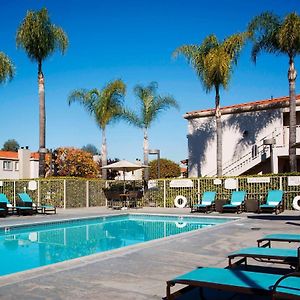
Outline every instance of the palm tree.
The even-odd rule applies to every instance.
[[[295,89],[296,75],[296,71],[294,63],[296,55],[300,53],[300,17],[295,13],[290,13],[283,19],[269,12],[265,12],[255,18],[249,23],[248,28],[253,43],[252,54],[252,58],[256,63],[257,56],[263,51],[275,54],[284,54],[288,56],[289,60],[288,78],[289,84],[289,108],[290,112],[289,145],[290,169],[291,173],[297,171],[297,167],[296,148],[292,147],[296,142],[296,94]]]
[[[38,83],[39,105],[39,177],[45,177],[45,155],[46,151],[45,134],[46,117],[45,112],[45,96],[44,75],[42,69],[42,65],[46,58],[52,54],[58,49],[63,55],[66,50],[68,45],[68,39],[66,34],[63,29],[52,24],[49,17],[47,9],[45,7],[39,11],[28,11],[17,31],[16,40],[17,47],[23,48],[27,54],[30,60],[38,63]]]
[[[3,83],[7,81],[12,79],[14,75],[14,68],[13,64],[10,59],[5,53],[1,52],[0,53],[0,83]]]
[[[107,125],[121,118],[123,114],[123,101],[126,90],[126,87],[122,80],[117,80],[107,84],[102,90],[95,89],[89,90],[81,89],[72,91],[68,98],[69,105],[74,102],[78,102],[84,106],[84,107],[95,119],[102,132],[102,136],[101,157],[102,167],[107,165],[107,152],[106,133],[106,129]],[[102,169],[102,178],[107,180],[107,170]]]
[[[222,176],[222,131],[221,122],[220,99],[220,87],[227,88],[229,83],[234,64],[237,64],[237,60],[240,52],[245,41],[246,35],[244,34],[235,34],[220,42],[215,35],[208,35],[200,45],[184,45],[179,47],[173,52],[173,56],[176,57],[181,54],[183,55],[195,70],[206,91],[209,92],[213,89],[215,89],[215,112],[216,124],[217,146],[217,175]]]
[[[142,129],[144,134],[143,145],[144,161],[144,165],[148,165],[149,145],[148,134],[148,130],[152,124],[158,116],[161,111],[166,110],[172,107],[179,109],[178,104],[175,99],[171,96],[161,96],[157,94],[157,82],[152,82],[146,87],[139,85],[135,86],[134,91],[135,94],[139,100],[140,108],[138,113],[132,112],[134,111],[125,110],[124,114],[126,119],[132,124]],[[144,174],[144,179],[147,181],[149,178],[149,170],[145,169]]]

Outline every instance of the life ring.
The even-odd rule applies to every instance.
[[[187,202],[187,198],[181,195],[178,195],[174,200],[174,205],[178,208],[184,208],[186,206]]]
[[[181,222],[183,221],[177,222],[176,220],[175,224],[177,228],[183,228],[188,224],[185,222]]]
[[[293,208],[296,210],[300,211],[300,204],[299,206],[300,202],[300,196],[296,196],[293,201]]]

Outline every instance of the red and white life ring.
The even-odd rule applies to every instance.
[[[187,202],[187,198],[181,195],[178,195],[174,200],[174,205],[178,208],[184,208],[186,206]]]

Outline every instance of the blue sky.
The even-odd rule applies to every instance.
[[[177,162],[187,157],[187,121],[181,117],[185,112],[214,107],[214,92],[206,94],[192,69],[183,58],[172,59],[171,54],[179,45],[200,43],[210,33],[216,34],[220,39],[244,29],[251,18],[268,9],[282,16],[295,10],[299,15],[300,5],[299,0],[257,0],[247,1],[227,0],[221,1],[183,0],[134,0],[120,1],[72,0],[67,1],[51,0],[2,0],[0,6],[0,50],[10,56],[16,67],[16,76],[12,81],[0,87],[0,147],[7,139],[14,138],[23,146],[27,145],[33,150],[38,150],[38,112],[37,65],[30,61],[22,49],[16,49],[15,40],[16,31],[27,11],[47,7],[53,23],[62,27],[69,37],[70,45],[65,55],[55,54],[45,61],[44,70],[46,89],[46,112],[47,116],[46,139],[46,148],[54,148],[60,146],[72,146],[79,147],[91,143],[100,148],[101,133],[94,121],[80,105],[67,106],[67,97],[74,88],[101,88],[109,81],[120,78],[127,84],[126,105],[134,109],[137,103],[132,91],[136,84],[146,85],[152,81],[157,81],[160,95],[173,95],[180,105],[180,111],[170,110],[162,114],[149,132],[150,148],[159,148],[162,156]],[[255,66],[250,59],[250,46],[246,45],[242,53],[238,65],[235,69],[228,91],[221,91],[221,106],[279,96],[289,95],[287,78],[288,60],[285,56],[261,55]],[[132,160],[142,157],[142,131],[122,122],[107,127],[108,157]],[[295,62],[300,72],[299,57]]]

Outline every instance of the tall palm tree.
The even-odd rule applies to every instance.
[[[63,29],[51,23],[47,9],[45,7],[39,11],[28,11],[17,31],[16,40],[17,47],[23,48],[31,61],[37,62],[38,66],[38,83],[39,105],[39,177],[45,177],[45,155],[46,151],[45,132],[46,121],[45,104],[45,96],[44,75],[42,69],[42,65],[46,58],[53,54],[57,49],[64,55],[68,45],[68,39],[66,34]]]
[[[123,116],[123,104],[124,96],[126,91],[126,87],[122,80],[116,80],[109,83],[101,90],[95,89],[88,90],[82,89],[72,91],[68,98],[69,105],[74,102],[78,102],[83,105],[86,110],[94,117],[96,122],[100,128],[102,132],[102,136],[101,157],[102,167],[107,165],[107,152],[106,133],[106,129],[107,125],[119,119]],[[102,169],[102,178],[107,180],[107,170]]]
[[[237,64],[237,60],[240,52],[245,41],[246,35],[244,34],[235,34],[225,39],[224,41],[220,42],[215,35],[208,35],[200,45],[184,45],[179,47],[173,52],[173,56],[176,57],[181,54],[183,55],[195,70],[206,91],[209,92],[213,89],[215,89],[215,112],[216,124],[217,146],[217,175],[222,176],[222,131],[221,122],[220,99],[220,87],[226,88],[228,86],[233,68],[233,65]]]
[[[0,53],[0,83],[3,83],[7,81],[12,79],[14,75],[14,68],[13,64],[10,59],[5,53],[1,52]]]
[[[134,91],[135,94],[139,100],[140,107],[138,113],[132,111],[126,110],[125,113],[125,117],[129,122],[138,127],[142,129],[144,134],[143,145],[144,161],[144,165],[148,165],[149,145],[148,134],[148,130],[152,124],[157,118],[161,111],[166,110],[172,107],[179,108],[178,104],[175,99],[171,96],[161,96],[157,94],[157,82],[152,82],[146,87],[139,85],[135,86]],[[144,179],[147,181],[149,178],[149,170],[145,169],[144,174]]]
[[[295,85],[297,73],[295,67],[295,56],[300,53],[300,16],[295,13],[290,13],[283,19],[269,12],[265,12],[253,19],[247,27],[253,42],[252,54],[252,58],[256,63],[257,56],[263,51],[275,54],[284,54],[288,56],[289,60],[288,78],[289,84],[289,108],[290,112],[289,145],[290,169],[291,173],[297,171],[297,167],[296,148],[292,147],[296,142],[296,98]]]

